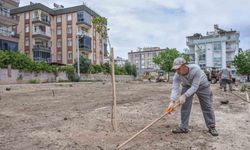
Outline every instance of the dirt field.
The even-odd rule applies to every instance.
[[[58,150],[111,150],[148,124],[163,113],[167,107],[170,90],[171,85],[166,83],[144,83],[140,82],[126,83],[117,83],[118,119],[118,124],[119,130],[115,134],[111,129],[111,125],[110,116],[112,99],[111,84],[98,82],[99,83],[65,83],[51,84],[29,85],[0,85],[0,150],[34,150],[39,149]],[[250,104],[243,101],[231,94],[227,95],[221,91],[217,85],[213,85],[214,99],[214,105],[217,123],[217,129],[220,135],[217,137],[212,137],[207,131],[198,101],[194,99],[190,123],[191,132],[187,134],[180,134],[176,135],[171,133],[171,129],[179,125],[180,118],[179,109],[174,113],[168,116],[163,119],[122,148],[130,150],[173,150],[177,149],[182,150],[216,150],[250,150]],[[229,99],[229,104],[225,105],[219,104],[222,99]],[[6,91],[6,87],[11,87],[11,91]]]

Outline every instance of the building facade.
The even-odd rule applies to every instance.
[[[127,61],[127,60],[121,57],[117,56],[114,60],[115,64],[122,67],[125,66],[125,65]]]
[[[200,35],[202,34],[197,33],[192,36],[188,36],[187,39],[187,45],[189,49],[185,52],[190,55],[192,59],[191,63],[193,63],[197,64],[203,69],[207,68],[208,67],[215,67],[219,69],[224,68],[225,68],[227,64],[231,65],[234,58],[239,52],[239,41],[240,43],[239,36],[240,36],[239,32],[233,30],[227,31],[219,28],[218,25],[214,25],[214,31],[210,32],[209,32],[204,36]]]
[[[0,50],[13,51],[17,51],[18,49],[18,39],[17,30],[18,18],[14,16],[13,18],[10,14],[10,10],[18,7],[20,1],[18,0],[0,0]]]
[[[106,42],[96,31],[92,23],[92,19],[96,16],[100,16],[85,5],[81,5],[73,7],[68,8],[64,8],[61,6],[57,6],[57,8],[52,9],[40,3],[31,4],[27,6],[21,7],[11,10],[11,15],[19,17],[19,23],[17,27],[17,32],[19,32],[19,50],[27,54],[36,61],[46,61],[50,63],[70,64],[74,64],[77,59],[78,54],[77,49],[79,46],[80,55],[86,55],[90,60],[91,58],[93,64],[99,64],[103,63],[104,55],[104,51],[107,49]],[[79,39],[79,43],[78,44],[77,39]]]
[[[131,63],[136,65],[137,71],[140,76],[146,72],[154,72],[160,69],[158,65],[156,65],[153,61],[153,57],[157,56],[160,52],[164,51],[166,49],[161,49],[158,47],[148,47],[144,48],[138,48],[138,50],[136,51],[132,51],[128,53],[128,61]]]

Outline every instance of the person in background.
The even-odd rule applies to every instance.
[[[224,89],[225,93],[227,90],[227,85],[229,85],[229,90],[232,91],[232,83],[231,85],[232,81],[232,73],[230,69],[230,65],[227,65],[226,68],[222,69],[220,73],[221,84]]]

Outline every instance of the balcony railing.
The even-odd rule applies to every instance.
[[[44,45],[33,45],[33,51],[39,51],[50,52],[51,51],[50,47],[48,47]]]
[[[236,51],[235,48],[229,47],[227,47],[226,50],[226,52],[235,52]]]
[[[52,62],[51,61],[51,49],[48,47],[44,45],[33,45],[33,60],[36,61],[44,61],[48,63]]]
[[[38,30],[33,31],[33,35],[42,35],[46,36],[51,37],[51,34],[49,33],[38,29]]]
[[[92,50],[91,49],[91,45],[92,41],[91,37],[84,35],[83,38],[79,39],[79,48],[84,50],[87,51],[91,52]]]
[[[50,20],[49,20],[46,18],[41,17],[41,18],[37,16],[33,18],[32,21],[34,22],[38,21],[43,22],[49,25],[50,25]]]
[[[0,35],[7,36],[11,36],[12,35],[12,31],[7,30],[5,29],[1,29],[0,27]]]

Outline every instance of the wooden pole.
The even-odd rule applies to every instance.
[[[250,103],[250,102],[246,100],[246,99],[241,96],[237,94],[235,93],[237,92],[230,92],[233,94],[238,97],[242,100],[246,102]]]
[[[141,130],[135,134],[130,138],[118,146],[116,149],[117,150],[119,149],[132,140],[144,131],[156,123],[168,114],[170,114],[170,112],[165,112],[165,113],[160,116],[160,117],[156,119],[148,125]],[[181,105],[178,103],[174,106],[174,109],[173,110],[179,106]]]
[[[117,120],[116,105],[116,92],[115,77],[115,70],[114,66],[115,68],[114,61],[114,50],[115,49],[111,48],[111,58],[112,74],[112,83],[113,99],[112,112],[111,123],[112,121],[113,130],[116,131],[117,131]]]
[[[247,91],[245,92],[246,96],[246,100],[249,102],[250,102],[249,95]]]

